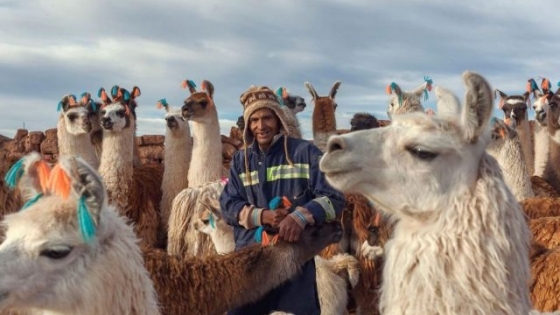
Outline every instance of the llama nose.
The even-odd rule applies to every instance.
[[[342,137],[338,136],[333,136],[328,140],[327,147],[327,153],[330,153],[335,151],[340,150],[342,151],[346,149],[346,145],[344,140]]]

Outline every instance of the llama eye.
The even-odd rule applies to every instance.
[[[436,153],[424,150],[414,147],[408,147],[405,149],[411,153],[411,154],[420,159],[428,161],[432,160],[437,157],[438,154]]]
[[[69,116],[68,114],[68,119],[72,122],[76,120],[78,117],[78,116],[74,114],[70,114]]]
[[[378,227],[374,226],[370,226],[369,228],[368,226],[368,232],[374,234],[378,234],[379,230],[378,231]]]
[[[125,116],[125,112],[124,110],[120,110],[116,112],[117,116],[122,118],[123,117]]]
[[[55,247],[46,249],[40,252],[40,256],[43,256],[52,259],[62,259],[68,256],[72,250],[72,247],[65,246],[61,246],[59,247]]]
[[[103,116],[106,114],[106,110],[102,110],[101,113],[102,117]]]

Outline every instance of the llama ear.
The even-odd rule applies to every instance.
[[[111,89],[111,96],[114,100],[115,99],[119,96],[119,92],[120,88],[118,85],[114,85]]]
[[[188,88],[191,94],[196,93],[196,85],[194,82],[194,81],[187,79],[182,82],[181,87],[184,89]]]
[[[523,96],[524,100],[526,103],[529,102],[530,98],[531,92],[527,91],[523,93]]]
[[[284,106],[285,104],[284,102],[285,98],[285,94],[287,97],[287,92],[285,88],[284,87],[280,87],[276,89],[275,94],[281,106]]]
[[[57,111],[63,110],[63,112],[66,112],[70,107],[78,105],[77,104],[76,97],[72,94],[68,94],[64,96],[58,104]]]
[[[131,98],[134,99],[140,96],[141,96],[141,91],[139,87],[138,86],[134,86],[131,93]]]
[[[47,192],[48,182],[50,174],[50,167],[47,162],[42,159],[41,155],[37,152],[31,152],[15,163],[6,174],[4,179],[10,189],[20,188],[24,201],[26,201],[22,209],[26,208],[36,201],[40,197]]]
[[[434,90],[437,100],[437,115],[440,117],[444,117],[453,118],[458,116],[461,112],[461,107],[460,102],[456,95],[451,91],[445,88],[440,86],[436,86],[435,91]]]
[[[202,91],[207,93],[212,100],[213,100],[214,88],[213,84],[209,81],[207,80],[203,80],[201,84],[201,89]]]
[[[490,119],[492,111],[492,91],[490,86],[486,80],[483,77],[476,73],[468,71],[463,74],[463,80],[467,90],[465,99],[466,98],[461,120],[464,131],[465,140],[470,143],[477,141],[478,137],[481,136]]]
[[[103,105],[107,105],[111,103],[112,103],[112,101],[110,97],[107,94],[104,88],[100,88],[98,92],[98,96],[101,100]]]
[[[402,90],[399,85],[394,82],[390,82],[392,83],[386,87],[386,93],[389,94],[393,94],[393,93],[399,97],[400,98],[402,98],[403,93]]]
[[[156,104],[156,106],[158,109],[165,108],[165,111],[168,112],[169,112],[169,106],[165,98],[161,98]]]
[[[502,109],[505,103],[505,99],[507,98],[507,94],[504,93],[498,89],[495,89],[494,92],[494,98],[497,98],[498,94],[500,95],[500,100],[498,106],[499,109]]]
[[[318,95],[316,91],[313,86],[309,82],[305,82],[304,85],[307,88],[311,95],[312,96],[312,100],[316,100],[318,97]]]
[[[429,83],[425,82],[414,90],[410,92],[412,94],[418,97],[419,98],[421,98],[424,92],[428,87],[428,84]]]
[[[106,205],[107,196],[106,189],[100,176],[89,164],[79,157],[66,156],[60,159],[59,164],[60,168],[64,170],[71,179],[71,187],[72,193],[78,202],[77,216],[78,222],[82,236],[86,242],[90,241],[95,234],[99,223],[100,213],[104,205]]]
[[[329,95],[329,96],[331,99],[335,99],[338,89],[341,84],[341,81],[336,81],[331,88]]]

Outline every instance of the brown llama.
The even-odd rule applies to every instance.
[[[336,123],[335,110],[337,106],[335,99],[338,89],[341,84],[341,81],[336,81],[331,88],[328,96],[319,96],[313,86],[309,82],[305,82],[304,85],[311,94],[314,106],[312,117],[313,142],[321,151],[325,151],[327,141],[330,136],[337,134]]]

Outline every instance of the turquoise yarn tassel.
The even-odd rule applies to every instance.
[[[10,168],[10,169],[5,176],[4,180],[5,180],[8,186],[8,188],[13,189],[16,187],[17,183],[21,177],[24,173],[23,166],[23,158],[19,160]]]
[[[23,206],[20,211],[25,209],[29,207],[38,201],[43,195],[41,192],[34,197],[26,202]]]
[[[214,229],[216,228],[215,222],[215,218],[214,218],[213,214],[210,214],[209,219],[210,226]]]
[[[77,214],[78,218],[78,222],[82,236],[85,242],[88,243],[92,240],[96,232],[96,228],[92,217],[86,204],[84,196],[81,196],[79,200]]]
[[[429,98],[428,91],[431,91],[432,87],[433,81],[429,76],[424,76],[424,80],[427,84],[426,83],[426,87],[423,91],[424,97],[424,101],[427,101]]]
[[[275,92],[277,98],[281,106],[284,106],[283,92],[283,88],[281,87],[279,87]]]
[[[60,101],[57,106],[57,112],[60,112],[62,108],[62,101]]]
[[[195,88],[197,87],[194,81],[189,79],[188,81],[187,79],[188,84],[194,88]]]
[[[273,210],[277,209],[280,206],[282,201],[282,197],[278,196],[275,196],[269,203],[269,210],[275,211]],[[254,238],[256,242],[260,244],[262,240],[262,234],[264,231],[264,229],[262,225],[258,227]]]

